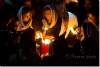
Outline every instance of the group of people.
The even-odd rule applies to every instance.
[[[88,13],[87,16],[87,20],[86,18],[83,24],[79,25],[79,21],[76,14],[73,13],[66,10],[66,0],[59,1],[59,0],[51,4],[47,4],[43,6],[43,8],[39,11],[41,11],[40,15],[36,14],[35,8],[33,6],[32,8],[31,0],[25,0],[27,1],[23,3],[25,4],[19,8],[18,12],[15,17],[11,18],[7,24],[8,25],[6,25],[9,31],[14,32],[14,37],[10,38],[9,49],[8,47],[9,51],[8,60],[9,64],[13,64],[11,63],[17,64],[15,63],[22,64],[38,64],[39,57],[41,60],[41,56],[37,53],[36,48],[37,50],[37,45],[36,47],[37,42],[35,38],[36,35],[35,32],[39,31],[46,37],[44,38],[54,39],[53,44],[52,42],[51,46],[43,48],[40,50],[39,48],[40,51],[46,48],[51,49],[51,56],[60,57],[58,58],[65,57],[66,54],[71,53],[75,53],[74,51],[77,49],[90,48],[91,50],[95,48],[96,49],[98,49],[98,28],[96,24],[96,18],[92,13]],[[12,59],[12,57],[16,57],[18,59]],[[46,56],[44,53],[42,56]],[[39,17],[39,19],[36,18]],[[41,49],[42,46],[40,46]],[[49,53],[48,50],[47,53]],[[16,56],[14,55],[15,53],[16,55]],[[37,17],[35,16],[38,15]],[[41,45],[43,44],[39,44]],[[86,50],[85,52],[87,52]],[[49,56],[48,54],[47,56]],[[45,53],[45,50],[44,51]]]

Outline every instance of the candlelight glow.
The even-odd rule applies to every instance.
[[[46,28],[45,26],[44,30],[48,30],[47,26]]]
[[[36,33],[35,39],[43,38],[42,37],[42,33],[38,31]]]
[[[73,34],[77,34],[77,32],[71,27],[70,29]]]
[[[44,44],[49,45],[51,41],[48,39],[44,39],[43,42]]]

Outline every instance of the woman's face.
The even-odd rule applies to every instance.
[[[43,14],[43,15],[49,22],[52,18],[52,11],[50,10],[45,10]]]
[[[24,22],[28,22],[32,17],[32,13],[31,12],[27,12],[29,13],[25,13],[22,17],[22,19]]]

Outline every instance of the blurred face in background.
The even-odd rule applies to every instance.
[[[64,0],[65,3],[68,4],[70,3],[70,0]]]
[[[84,8],[87,10],[91,9],[92,7],[92,2],[89,0],[85,0],[84,4]]]
[[[56,8],[57,11],[59,16],[63,16],[63,15],[65,12],[65,3],[61,3],[57,5]]]
[[[28,2],[28,0],[24,2],[24,5],[27,6],[31,7],[32,5],[32,1],[30,0]]]

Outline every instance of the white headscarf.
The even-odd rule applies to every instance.
[[[47,5],[43,8],[50,8],[50,9],[52,13],[52,19],[50,20],[52,20],[50,25],[48,25],[46,20],[44,18],[42,19],[43,27],[44,28],[45,27],[49,29],[49,28],[53,28],[55,25],[57,21],[57,19],[56,15],[55,10],[54,11],[50,5]]]
[[[33,30],[32,23],[32,19],[29,21],[27,25],[24,25],[24,23],[22,19],[22,11],[24,7],[23,5],[19,10],[17,15],[18,17],[18,22],[20,25],[21,26],[16,29],[17,31],[21,31],[25,30],[29,28],[32,28]]]
[[[74,13],[68,12],[69,18],[68,22],[67,22],[63,22],[63,18],[62,21],[61,29],[59,35],[60,37],[63,33],[64,35],[64,32],[66,32],[65,36],[65,40],[68,36],[70,31],[74,31],[74,29],[72,28],[78,27],[78,21],[76,15],[72,14]],[[66,25],[65,23],[66,23],[68,24]]]

